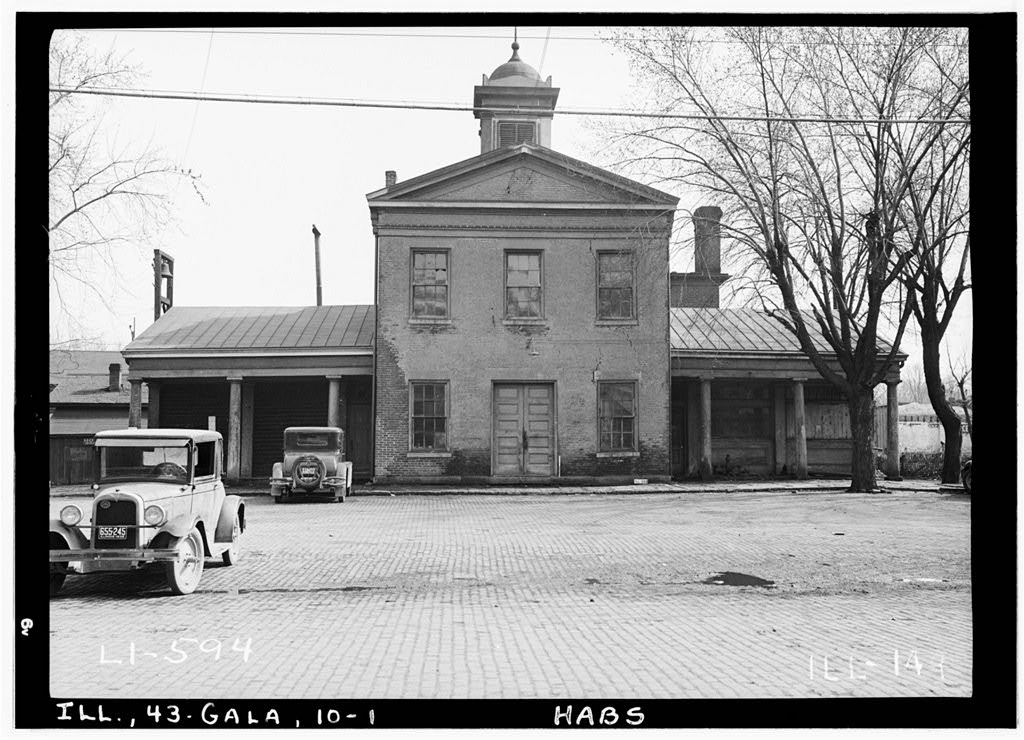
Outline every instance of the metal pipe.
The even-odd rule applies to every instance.
[[[316,277],[316,305],[321,307],[322,303],[321,265],[320,267],[320,250],[319,241],[320,233],[314,223],[312,227],[312,232],[314,236],[315,257]]]

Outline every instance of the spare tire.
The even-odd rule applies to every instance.
[[[318,489],[326,473],[324,462],[315,455],[306,455],[301,457],[294,463],[292,476],[296,487],[308,491],[312,491]]]

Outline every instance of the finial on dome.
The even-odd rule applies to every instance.
[[[509,61],[521,61],[518,55],[518,51],[520,47],[518,43],[517,36],[517,27],[514,27],[514,40],[511,46],[513,52],[512,56]]]

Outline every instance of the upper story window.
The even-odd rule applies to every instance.
[[[634,273],[632,252],[598,252],[598,294],[597,298],[598,310],[598,319],[634,319]]]
[[[511,319],[524,318],[539,318],[543,317],[542,293],[541,256],[540,252],[506,252],[505,286],[506,298],[506,317]]]
[[[437,319],[446,319],[449,315],[449,255],[447,251],[423,251],[417,250],[412,252],[412,279],[411,314],[412,318]]]
[[[502,147],[525,143],[533,144],[536,143],[535,129],[536,122],[512,121],[501,121],[497,123],[497,130],[498,146]]]

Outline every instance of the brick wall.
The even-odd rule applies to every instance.
[[[533,381],[554,383],[557,452],[561,457],[561,476],[568,479],[667,478],[669,469],[668,231],[671,216],[631,213],[444,213],[393,209],[378,213],[378,256],[376,474],[377,480],[473,480],[491,475],[492,387],[493,381]],[[637,380],[638,392],[638,457],[598,457],[597,380]],[[449,383],[449,455],[441,457],[409,455],[409,381],[444,380]],[[630,249],[636,253],[636,324],[599,326],[596,316],[596,252],[605,249]],[[431,325],[410,324],[410,254],[413,249],[449,249],[450,323]],[[504,320],[504,254],[507,249],[541,251],[545,321],[537,325],[511,325]]]

